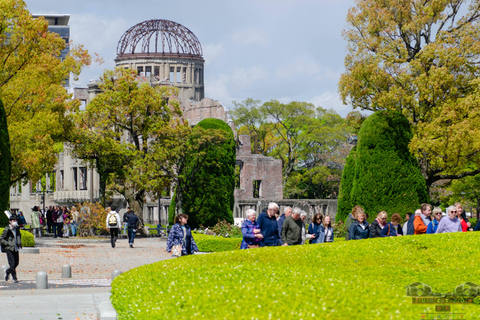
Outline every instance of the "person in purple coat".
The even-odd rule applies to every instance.
[[[260,242],[263,238],[260,228],[255,219],[256,217],[256,212],[252,209],[248,209],[246,213],[247,219],[243,223],[242,228],[242,232],[243,238],[240,249],[254,248],[258,247]]]

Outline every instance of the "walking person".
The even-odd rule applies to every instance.
[[[377,217],[370,225],[370,238],[376,238],[381,236],[382,229],[386,226],[388,217],[387,213],[385,211],[382,211],[378,212]]]
[[[302,243],[302,226],[303,222],[300,218],[302,210],[296,206],[293,210],[292,215],[286,218],[283,226],[281,235],[283,244],[282,246],[298,245]]]
[[[115,244],[117,240],[119,231],[121,226],[120,223],[120,218],[119,214],[115,211],[116,207],[112,206],[110,211],[107,216],[106,221],[106,226],[109,231],[110,231],[111,239],[111,244],[112,248],[115,248]]]
[[[366,214],[362,211],[358,211],[356,215],[356,219],[351,225],[349,231],[349,239],[352,240],[357,240],[369,238],[370,232],[369,224],[368,223],[365,218]]]
[[[170,253],[171,251],[172,256],[179,257],[185,255],[189,255],[199,251],[191,232],[191,228],[187,225],[188,219],[188,215],[184,214],[180,214],[175,217],[174,222],[175,223],[172,227],[167,241],[167,246],[166,251]],[[129,228],[130,224],[131,220],[129,220]]]
[[[0,236],[0,243],[3,251],[6,253],[9,266],[9,268],[5,270],[5,281],[9,281],[9,276],[11,275],[15,283],[18,283],[16,268],[19,264],[19,249],[22,249],[21,235],[16,216],[12,214],[9,218],[9,225],[4,228],[3,232]]]
[[[40,215],[39,210],[37,206],[34,206],[31,215],[31,227],[34,238],[37,238],[37,232],[39,238],[41,237],[40,224]]]
[[[134,241],[135,235],[139,225],[139,218],[135,214],[133,210],[130,210],[127,215],[128,231],[128,236],[129,244],[130,248],[133,248]]]
[[[309,242],[310,244],[314,244],[319,243],[317,235],[318,231],[318,229],[321,225],[323,220],[323,215],[320,213],[316,213],[313,217],[308,227],[307,234],[311,235],[310,238]]]
[[[18,215],[18,221],[17,221],[19,225],[20,229],[23,229],[23,231],[26,224],[27,224],[24,216],[21,210]]]
[[[61,237],[63,237],[63,226],[64,220],[63,213],[59,206],[56,206],[52,217],[53,217],[55,223],[54,226],[54,234],[55,234],[54,238]]]
[[[47,231],[49,234],[52,233],[52,229],[53,229],[54,222],[52,218],[53,212],[54,210],[52,206],[50,206],[46,213]]]
[[[331,217],[327,215],[327,216],[324,217],[323,222],[319,227],[317,232],[317,236],[318,240],[317,243],[333,242],[334,241],[334,237],[333,228],[331,224]]]
[[[268,208],[265,212],[265,208],[258,216],[257,222],[260,228],[262,234],[264,238],[260,243],[260,247],[267,246],[278,246],[280,242],[280,236],[278,230],[278,226],[277,221],[275,215],[279,210],[278,204],[272,202],[268,204]]]
[[[259,242],[262,240],[263,236],[259,227],[256,221],[256,212],[252,209],[248,209],[246,212],[247,218],[242,225],[242,232],[243,238],[240,249],[255,248],[259,248]]]
[[[428,234],[432,234],[436,233],[439,223],[442,218],[442,209],[438,207],[435,207],[432,212],[432,213],[434,219],[428,224],[426,233]]]
[[[70,225],[72,236],[72,237],[76,237],[78,228],[78,222],[79,214],[74,205],[71,209],[71,214],[70,212],[71,217],[71,221]]]

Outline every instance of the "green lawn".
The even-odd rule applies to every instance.
[[[239,250],[184,257],[139,267],[116,277],[112,285],[112,302],[121,319],[313,319],[420,319],[423,312],[434,312],[435,304],[414,305],[411,298],[406,296],[406,286],[417,281],[430,285],[434,292],[454,292],[456,286],[469,281],[480,284],[480,269],[476,266],[480,258],[480,252],[477,248],[480,238],[480,232],[463,233],[371,239],[358,241],[342,241],[326,244]],[[466,319],[477,319],[480,311],[480,306],[473,304],[451,304],[452,312],[465,314]]]

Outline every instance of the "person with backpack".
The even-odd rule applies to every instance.
[[[126,216],[128,225],[128,236],[129,244],[130,248],[133,248],[133,246],[135,235],[139,225],[139,219],[137,215],[135,215],[134,211],[130,209],[130,210]]]
[[[118,235],[120,228],[120,218],[119,214],[114,210],[116,209],[113,205],[110,209],[112,210],[108,213],[106,220],[106,226],[110,231],[112,248],[115,248],[115,242],[117,241]]]

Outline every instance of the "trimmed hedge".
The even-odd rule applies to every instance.
[[[354,206],[351,200],[351,192],[352,192],[355,175],[355,166],[356,146],[354,146],[350,152],[349,156],[347,157],[345,166],[342,173],[338,199],[337,214],[335,218],[336,221],[344,221],[351,212]]]
[[[200,234],[193,234],[193,237],[198,247],[200,252],[218,252],[236,250],[240,249],[241,241],[242,243],[242,238],[226,238],[219,236],[215,236]]]
[[[370,239],[357,241],[343,241],[324,244],[282,247],[274,247],[189,256],[160,262],[135,268],[114,278],[111,299],[120,319],[311,319],[420,319],[420,313],[434,312],[435,304],[421,305],[412,303],[412,299],[406,296],[406,287],[415,282],[427,283],[437,292],[455,292],[455,287],[469,281],[479,284],[480,268],[472,268],[472,261],[480,261],[480,252],[477,248],[479,234],[472,232],[462,233],[453,233]],[[454,304],[451,312],[464,313],[466,319],[475,319],[478,315],[478,305]]]
[[[35,240],[33,234],[27,231],[21,230],[20,229],[22,240],[22,246],[25,247],[34,247],[35,245]],[[5,228],[0,228],[0,234],[2,234],[4,229]]]
[[[10,190],[11,168],[11,154],[9,137],[7,121],[7,116],[1,100],[0,101],[0,227],[6,226],[9,222],[7,217],[3,212],[10,209]]]
[[[225,220],[230,223],[233,223],[233,210],[234,202],[236,149],[234,137],[234,133],[227,123],[221,120],[212,118],[208,118],[199,122],[194,129],[199,128],[206,130],[221,130],[226,133],[227,138],[223,143],[219,144],[213,145],[207,150],[205,158],[207,159],[195,175],[188,190],[183,196],[183,212],[189,215],[188,225],[192,228],[197,228],[201,226],[208,227],[212,227],[220,221]],[[175,209],[176,193],[172,199],[169,211],[169,223],[173,224]],[[186,171],[190,171],[198,163],[193,163],[190,159]]]
[[[409,151],[408,146],[412,136],[410,125],[407,119],[400,113],[388,111],[377,111],[366,119],[363,123],[359,133],[357,147],[353,154],[355,158],[355,174],[352,189],[350,193],[351,198],[340,203],[342,211],[341,215],[344,219],[354,205],[361,205],[370,216],[370,220],[375,219],[378,211],[386,211],[390,215],[396,212],[404,217],[407,212],[413,212],[424,202],[428,202],[428,194],[425,180],[422,175],[417,161]]]

